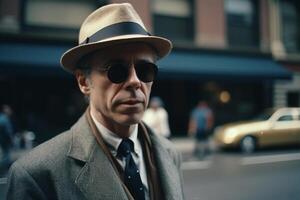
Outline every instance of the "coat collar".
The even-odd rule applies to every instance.
[[[72,140],[68,154],[68,156],[74,159],[81,161],[85,163],[81,170],[80,170],[78,174],[74,174],[74,179],[75,183],[87,199],[92,200],[100,199],[107,200],[124,200],[128,199],[121,182],[117,174],[113,168],[111,163],[108,158],[102,150],[98,145],[93,135],[84,114],[75,125],[71,128],[72,136]]]
[[[79,173],[74,175],[74,179],[75,183],[85,196],[88,199],[92,200],[96,199],[111,200],[127,200],[128,198],[116,171],[114,170],[112,165],[104,151],[99,147],[91,131],[85,115],[84,114],[71,129],[72,135],[72,141],[69,149],[68,156],[72,158],[83,162],[84,164]],[[180,183],[181,179],[180,178],[179,169],[176,168],[176,163],[174,160],[171,149],[162,143],[161,139],[150,131],[149,132],[151,141],[157,163],[157,167],[166,199],[174,200],[181,199],[183,193]]]
[[[83,115],[74,125],[71,129],[72,137],[72,141],[68,152],[68,156],[73,158],[84,162],[88,162],[90,156],[92,151],[94,150],[94,146],[96,145],[96,141],[93,135],[85,117],[85,115]]]
[[[165,199],[172,200],[178,200],[183,199],[183,191],[181,182],[180,163],[180,159],[179,155],[175,155],[174,152],[168,144],[165,145],[158,136],[152,133],[151,132],[150,137],[152,143],[152,147],[154,150],[157,166],[157,170],[159,173],[159,175],[165,196]]]

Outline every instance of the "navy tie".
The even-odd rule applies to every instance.
[[[125,158],[126,163],[124,173],[124,181],[126,186],[134,198],[136,200],[145,200],[145,197],[143,185],[141,180],[140,173],[132,157],[131,153],[134,149],[134,143],[129,139],[123,139],[121,143],[118,148],[118,156],[122,158]]]

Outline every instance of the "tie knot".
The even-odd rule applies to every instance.
[[[118,148],[118,152],[117,152],[119,156],[124,157],[128,156],[126,155],[130,155],[130,154],[134,149],[134,144],[130,139],[126,138],[127,139],[123,139]]]

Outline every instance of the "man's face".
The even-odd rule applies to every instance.
[[[147,45],[139,43],[134,44],[123,44],[102,50],[95,53],[91,56],[90,65],[92,69],[90,76],[87,80],[88,93],[86,93],[90,98],[90,105],[93,113],[98,120],[109,128],[116,125],[121,125],[126,126],[138,123],[140,121],[147,106],[152,85],[153,82],[146,83],[139,80],[134,67],[136,62],[148,62],[155,63],[155,55],[153,50]],[[128,64],[129,73],[128,77],[124,82],[118,83],[114,83],[110,81],[107,75],[107,71],[103,71],[99,70],[104,68],[115,62],[119,62]]]

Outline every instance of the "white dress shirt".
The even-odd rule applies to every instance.
[[[145,194],[146,200],[150,200],[149,193],[149,189],[147,179],[146,167],[141,144],[137,137],[138,133],[138,124],[134,125],[134,129],[130,135],[129,139],[134,143],[134,150],[131,154],[136,165],[140,172],[141,179],[144,187]],[[108,146],[109,149],[112,154],[116,159],[123,169],[124,171],[125,169],[125,158],[121,159],[117,156],[117,150],[122,140],[119,136],[111,131],[105,127],[99,122],[96,119],[91,112],[91,116],[103,139]]]

